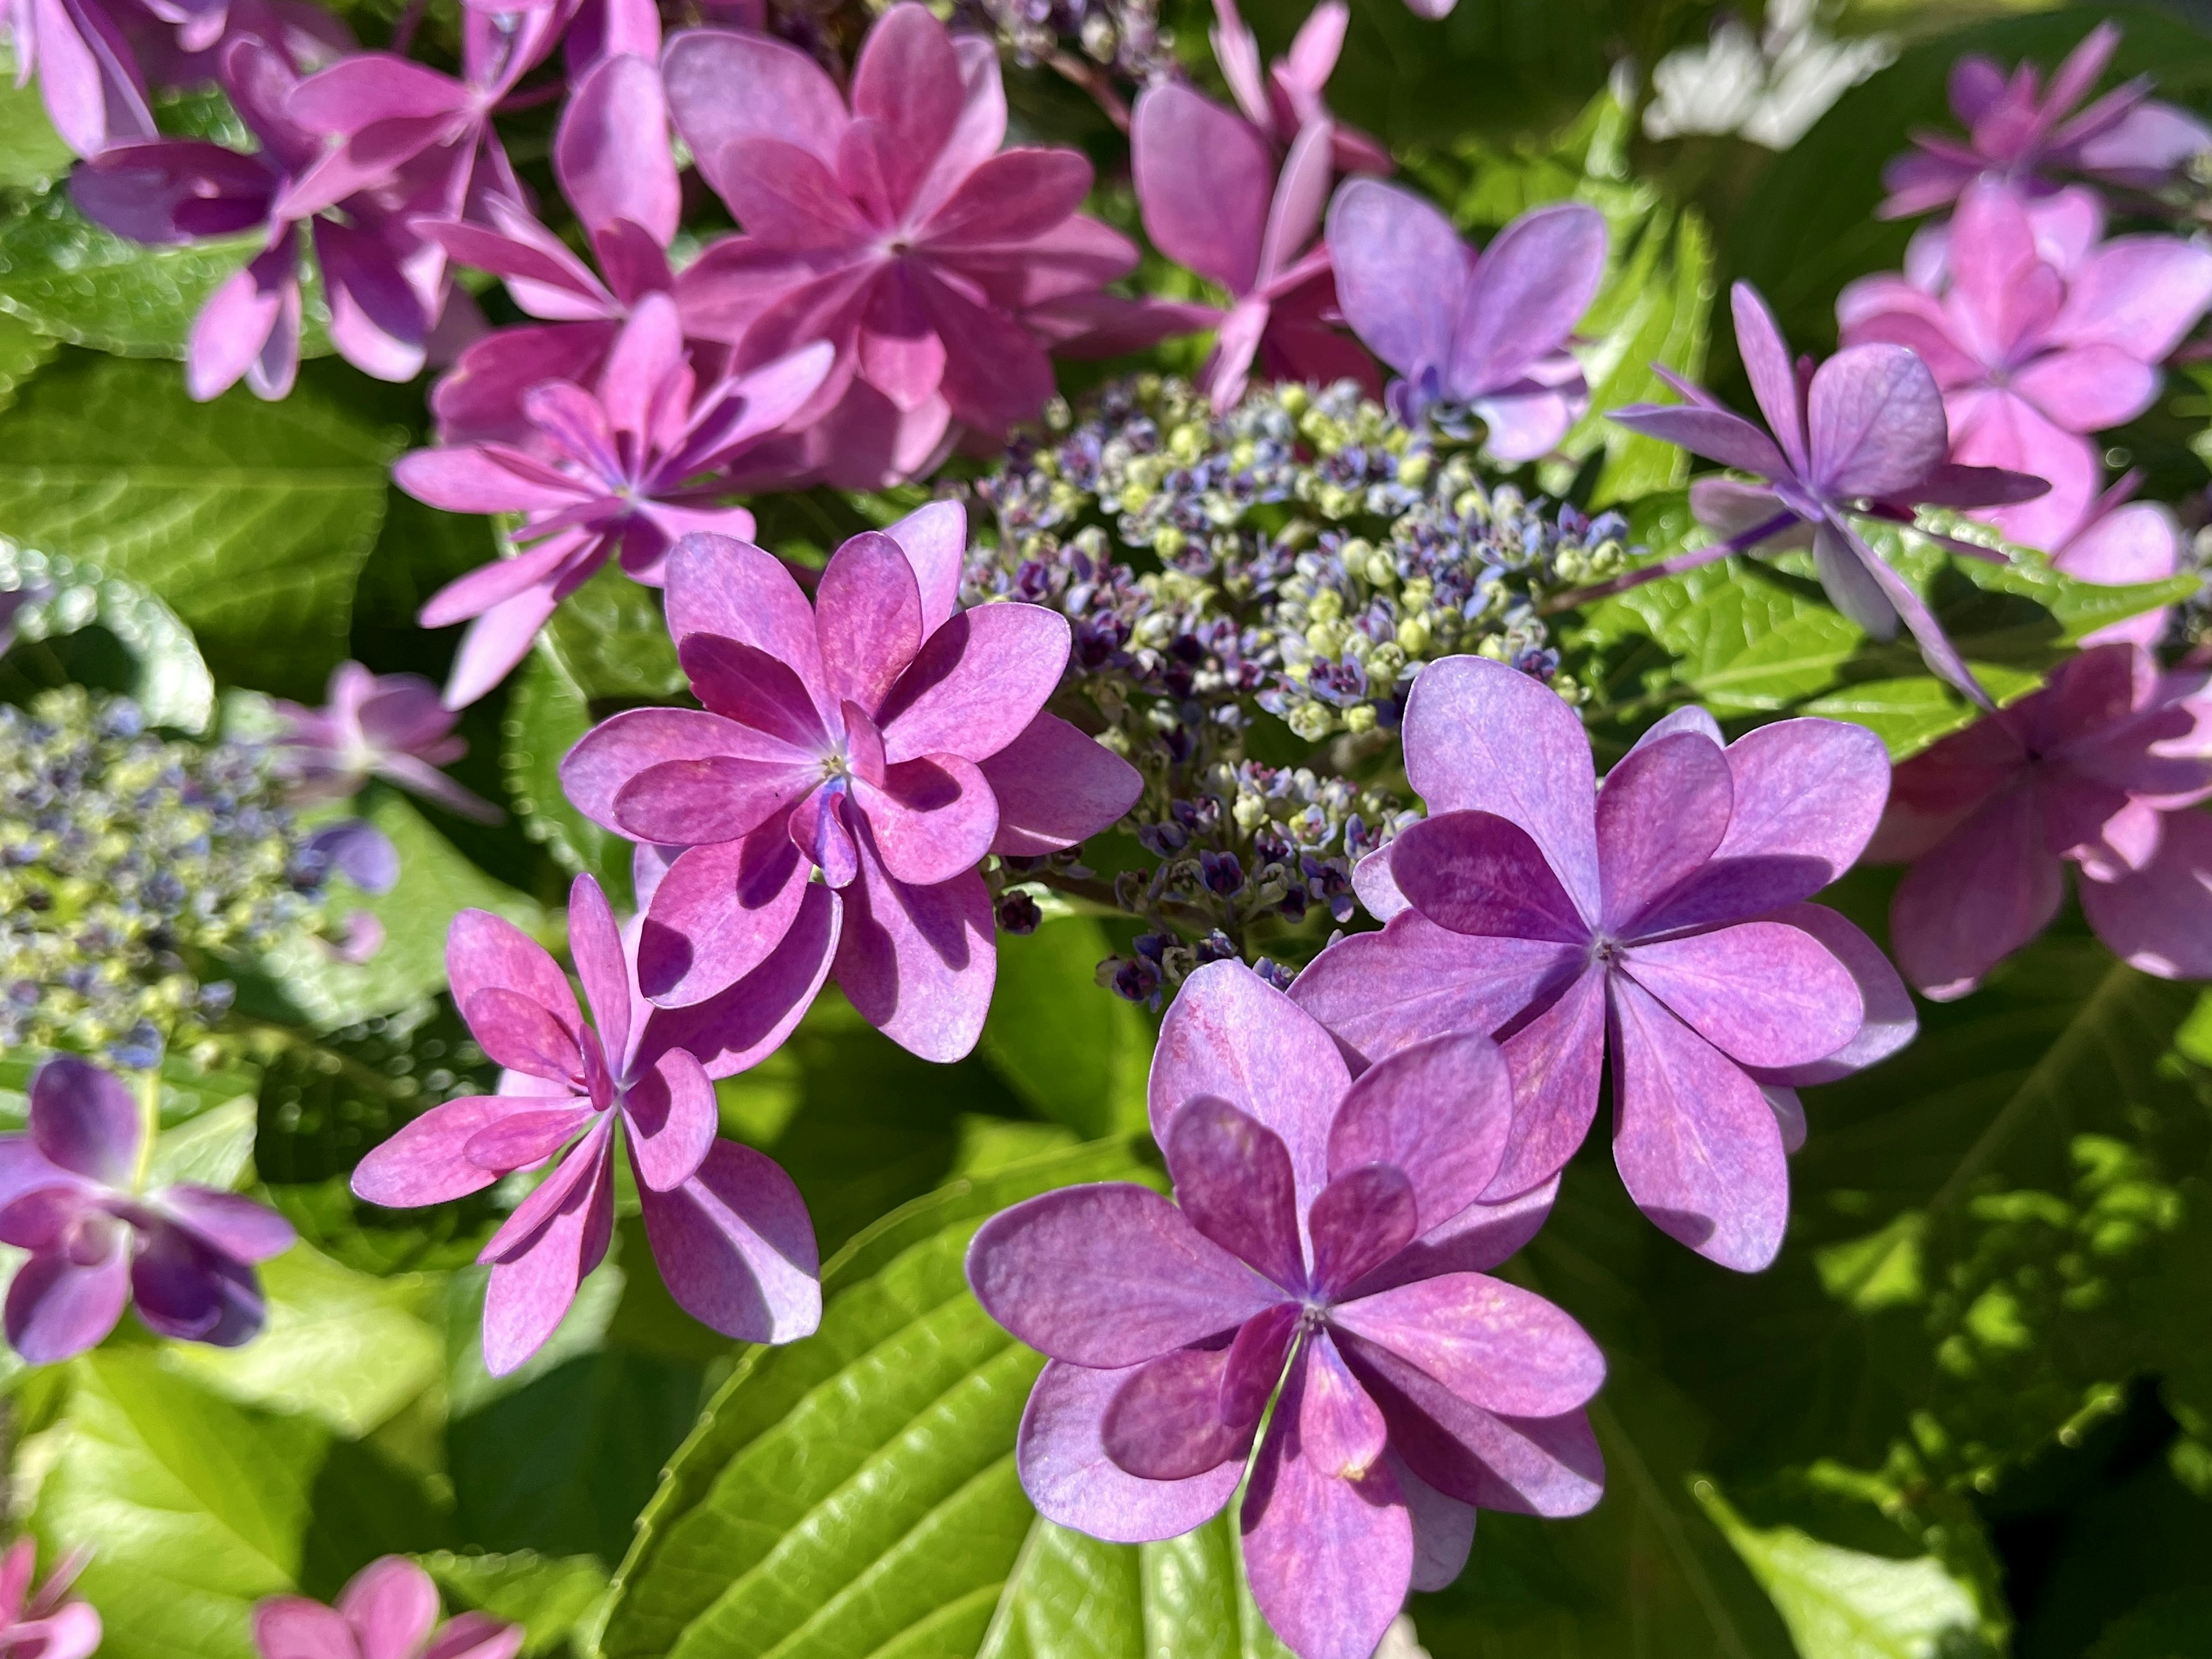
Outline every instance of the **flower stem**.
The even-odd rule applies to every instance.
[[[141,1137],[132,1176],[131,1191],[143,1194],[149,1176],[155,1146],[159,1130],[161,1090],[161,1073],[158,1066],[147,1069],[141,1076],[139,1086]]]

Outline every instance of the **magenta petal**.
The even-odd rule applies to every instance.
[[[720,536],[703,534],[684,537],[670,554],[666,569],[665,605],[670,630],[680,647],[689,636],[702,633],[753,647],[794,672],[819,710],[830,709],[812,608],[784,563],[756,545]]]
[[[1517,824],[1533,837],[1585,919],[1598,915],[1600,890],[1595,830],[1595,784],[1589,739],[1576,713],[1545,684],[1500,663],[1463,655],[1433,663],[1417,678],[1406,714],[1405,739],[1408,779],[1432,814],[1461,810],[1491,811]]]
[[[1779,1249],[1788,1211],[1788,1170],[1779,1127],[1758,1087],[1741,1069],[1630,980],[1617,977],[1613,988],[1617,1026],[1615,1162],[1631,1196],[1659,1228],[1723,1266],[1749,1273],[1766,1267]]]
[[[852,784],[854,802],[866,816],[885,870],[894,879],[909,885],[929,886],[951,880],[979,865],[994,841],[998,828],[997,800],[976,765],[949,753],[913,759],[889,767],[880,788],[856,775]]]
[[[792,928],[810,884],[809,866],[791,842],[784,820],[777,817],[738,842],[690,848],[678,856],[653,896],[641,930],[638,954],[640,987],[656,1001],[678,1007],[700,1002],[726,989],[766,962]]]
[[[984,605],[960,613],[932,635],[883,703],[880,720],[887,758],[893,762],[933,754],[950,754],[980,762],[999,752],[1025,732],[1058,684],[1070,657],[1070,632],[1065,618],[1040,606],[1005,602]]]
[[[979,763],[998,805],[999,827],[990,850],[1010,856],[1036,856],[1079,843],[1118,821],[1133,808],[1143,791],[1142,775],[1128,763],[1071,724],[1050,714],[1038,714],[1013,740]]]
[[[124,1224],[111,1223],[101,1239],[101,1251],[89,1261],[78,1261],[76,1251],[54,1250],[34,1253],[16,1272],[5,1297],[4,1323],[8,1343],[25,1362],[35,1365],[57,1363],[95,1346],[115,1328],[131,1293],[131,1233]]]
[[[1370,1061],[1443,1032],[1498,1030],[1531,1004],[1545,988],[1579,971],[1583,952],[1580,946],[1455,933],[1409,910],[1395,917],[1382,933],[1353,934],[1332,945],[1294,981],[1291,996],[1351,1051]]]
[[[1226,1421],[1249,1425],[1258,1424],[1281,1381],[1292,1343],[1297,1335],[1304,1312],[1300,1303],[1285,1300],[1241,1325],[1228,1349],[1226,1366],[1220,1381],[1219,1410]]]
[[[1304,1291],[1306,1278],[1298,1208],[1290,1154],[1279,1136],[1249,1115],[1218,1097],[1200,1097],[1185,1103],[1173,1115],[1164,1149],[1182,1211],[1198,1231],[1294,1296]]]
[[[782,939],[760,965],[720,993],[682,1007],[655,1009],[638,1047],[641,1061],[667,1048],[682,1048],[696,1057],[710,1079],[733,1075],[758,1063],[781,1046],[812,1004],[829,973],[842,918],[841,901],[826,885],[805,883],[798,910]]]
[[[2045,843],[2041,815],[2033,791],[2016,787],[1997,796],[1911,866],[1892,900],[1890,938],[1898,964],[1909,981],[1933,1000],[1951,1000],[1971,991],[1996,963],[2039,935],[2057,913],[2064,892],[2063,865]]]
[[[1584,971],[1545,1012],[1507,1038],[1502,1046],[1513,1077],[1516,1105],[1513,1131],[1504,1164],[1484,1196],[1493,1202],[1513,1197],[1553,1177],[1580,1146],[1595,1118],[1605,1048],[1606,972],[1595,965]]]
[[[497,1376],[514,1370],[550,1336],[572,1304],[578,1285],[603,1256],[612,1224],[612,1184],[609,1141],[612,1116],[608,1114],[502,1226],[484,1254],[494,1263],[486,1294],[482,1343],[485,1368]]]
[[[840,986],[857,1010],[887,1036],[924,1058],[949,1062],[969,1054],[980,1036],[996,978],[995,915],[981,877],[971,872],[936,885],[910,886],[890,876],[871,836],[860,836],[858,878],[843,890],[844,914],[834,969]]]
[[[2079,885],[2084,913],[2100,940],[2137,969],[2169,979],[2212,979],[2212,818],[2197,811],[2164,813],[2158,849],[2148,863],[2113,882],[2083,880]]]
[[[1201,1097],[1218,1097],[1278,1134],[1290,1153],[1302,1211],[1327,1182],[1328,1127],[1350,1080],[1348,1068],[1328,1033],[1309,1014],[1238,961],[1205,964],[1190,975],[1163,1022],[1149,1079],[1149,1113],[1155,1139],[1165,1145],[1176,1115],[1186,1103]]]
[[[1326,1334],[1316,1334],[1292,1370],[1255,1463],[1242,1510],[1245,1562],[1255,1601],[1274,1632],[1303,1659],[1369,1659],[1403,1603],[1413,1567],[1413,1525],[1394,1479],[1381,1461],[1383,1429],[1380,1413],[1347,1373]],[[1365,1465],[1346,1461],[1346,1419],[1369,1418],[1374,1461]]]
[[[1336,1176],[1315,1200],[1308,1220],[1313,1244],[1313,1284],[1320,1293],[1334,1296],[1389,1261],[1413,1241],[1418,1231],[1418,1202],[1411,1179],[1405,1171],[1392,1165],[1370,1164]]]
[[[732,1142],[714,1139],[694,1175],[673,1191],[641,1191],[645,1225],[662,1278],[679,1305],[709,1328],[740,1341],[784,1343],[811,1334],[819,1325],[821,1305],[817,1243],[804,1200],[786,1171],[763,1153]]]
[[[883,706],[886,693],[922,646],[921,599],[915,571],[899,544],[883,533],[871,532],[852,538],[840,546],[819,579],[815,598],[817,624],[829,694],[836,704],[849,699],[872,715]]]
[[[437,1624],[440,1607],[436,1587],[428,1573],[416,1563],[401,1557],[386,1557],[371,1563],[344,1586],[335,1605],[358,1638],[361,1659],[413,1659]]]
[[[1228,1349],[1174,1351],[1137,1369],[1119,1385],[1101,1423],[1101,1440],[1109,1459],[1127,1474],[1154,1481],[1175,1481],[1202,1475],[1232,1458],[1241,1463],[1257,1419],[1234,1423],[1224,1420],[1221,1409],[1223,1377],[1231,1359]]]
[[[505,1067],[548,1079],[578,1081],[583,1077],[584,1064],[575,1035],[544,1006],[520,993],[494,986],[456,999],[479,1045],[489,1056]]]
[[[682,206],[677,172],[668,142],[666,106],[658,68],[642,58],[623,55],[605,59],[574,84],[556,137],[553,156],[564,193],[587,228],[599,232],[624,219],[642,228],[664,246],[674,237]]]
[[[446,1201],[483,1189],[497,1179],[497,1171],[471,1161],[466,1148],[477,1136],[513,1115],[541,1109],[543,1102],[531,1097],[498,1095],[462,1097],[434,1108],[402,1127],[394,1135],[370,1151],[356,1168],[351,1181],[352,1191],[363,1200],[388,1207],[412,1207]],[[576,1106],[588,1109],[588,1103],[579,1100]]]
[[[78,1056],[64,1053],[54,1054],[39,1066],[29,1083],[27,1115],[31,1141],[43,1157],[59,1168],[111,1186],[128,1187],[144,1134],[139,1109],[125,1084],[112,1073]]]
[[[958,608],[958,590],[968,541],[965,512],[958,501],[936,501],[917,509],[886,528],[884,532],[900,546],[913,569],[921,601],[922,632],[926,639],[950,621]]]
[[[752,760],[724,754],[662,762],[634,774],[612,800],[614,825],[623,835],[641,842],[676,847],[732,842],[750,834],[821,782],[821,768],[781,760]]]
[[[1604,896],[1603,923],[1616,934],[1626,923],[1703,865],[1722,842],[1730,823],[1734,785],[1725,751],[1702,734],[1685,732],[1638,746],[1609,773],[1597,802],[1596,826]]]
[[[1429,1039],[1386,1056],[1356,1079],[1340,1106],[1328,1140],[1328,1168],[1333,1180],[1365,1164],[1385,1164],[1403,1171],[1413,1183],[1419,1234],[1439,1226],[1473,1203],[1495,1176],[1504,1155],[1513,1114],[1512,1081],[1502,1053],[1493,1042],[1477,1032],[1462,1031]]]
[[[295,1596],[276,1596],[258,1601],[252,1610],[252,1630],[255,1651],[264,1659],[356,1659],[358,1650],[353,1629],[335,1608]]]
[[[467,909],[456,915],[449,931],[446,954],[449,982],[455,1003],[464,1008],[481,991],[495,988],[513,993],[550,1014],[573,1039],[582,1032],[582,1018],[568,981],[548,952],[512,923],[483,909]]]
[[[1132,1370],[1083,1369],[1055,1359],[1046,1365],[1032,1392],[1018,1436],[1016,1458],[1024,1489],[1044,1518],[1112,1542],[1149,1542],[1178,1536],[1218,1514],[1243,1479],[1242,1462],[1227,1462],[1205,1474],[1179,1481],[1147,1480],[1130,1474],[1112,1462],[1103,1447],[1102,1424],[1106,1410]]]
[[[1261,241],[1277,168],[1267,141],[1248,123],[1184,85],[1165,82],[1147,88],[1138,99],[1131,126],[1133,167],[1146,233],[1162,252],[1237,295],[1249,293],[1255,285]]]
[[[1407,827],[1391,845],[1390,872],[1398,890],[1427,919],[1457,933],[1580,945],[1589,938],[1589,928],[1531,836],[1518,824],[1489,811],[1444,811]]]
[[[613,912],[595,878],[580,874],[572,884],[568,915],[570,952],[597,1027],[609,1057],[618,1064],[629,1048],[632,987],[630,969]]]
[[[1761,1075],[1762,1081],[1796,1086],[1832,1081],[1869,1066],[1908,1045],[1918,1030],[1916,1006],[1896,969],[1870,938],[1841,915],[1823,906],[1799,902],[1776,912],[1771,920],[1788,924],[1812,936],[1849,970],[1857,986],[1865,1016],[1858,1032],[1844,1047],[1816,1060]]]
[[[691,1178],[714,1143],[719,1122],[714,1088],[697,1058],[683,1048],[664,1050],[646,1074],[628,1085],[623,1093],[623,1110],[633,1164],[642,1186],[654,1192],[667,1192]]]
[[[1763,921],[1632,946],[1620,957],[1620,968],[1709,1042],[1743,1064],[1771,1068],[1806,1064],[1833,1054],[1856,1036],[1865,1017],[1856,982],[1844,965],[1814,936],[1778,921]]]
[[[574,1098],[542,1110],[518,1110],[497,1118],[470,1137],[461,1151],[468,1162],[496,1175],[538,1164],[560,1149],[595,1117],[597,1110],[588,1100]]]
[[[1593,1507],[1602,1495],[1602,1455],[1581,1409],[1548,1419],[1510,1419],[1473,1407],[1413,1364],[1386,1350],[1347,1335],[1342,1341],[1348,1362],[1385,1413],[1394,1449],[1421,1478],[1449,1497],[1489,1510],[1556,1516],[1582,1514]]]
[[[1605,1361],[1595,1344],[1572,1319],[1540,1297],[1484,1274],[1451,1273],[1395,1288],[1334,1309],[1331,1322],[1406,1359],[1470,1404],[1499,1415],[1552,1418],[1583,1405],[1604,1382]]]
[[[615,829],[614,802],[624,786],[645,770],[668,762],[727,756],[759,762],[790,756],[789,747],[716,714],[698,710],[650,708],[624,711],[593,727],[569,752],[560,765],[563,791],[578,810],[605,828]]]

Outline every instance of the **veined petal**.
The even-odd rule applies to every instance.
[[[1392,844],[1390,869],[1398,890],[1428,920],[1461,934],[1536,940],[1565,945],[1579,945],[1590,937],[1588,926],[1530,833],[1508,818],[1485,811],[1444,811],[1408,826]]]
[[[1724,750],[1701,733],[1685,732],[1638,747],[1608,774],[1597,803],[1596,823],[1606,929],[1617,933],[1636,915],[1703,866],[1720,845],[1731,821],[1733,781]]]
[[[804,751],[714,714],[699,710],[651,708],[624,711],[592,728],[560,763],[562,789],[576,809],[605,829],[617,830],[614,804],[625,787],[643,773],[669,763],[726,757],[757,765],[799,760]]]
[[[471,1160],[465,1149],[477,1135],[511,1115],[544,1110],[546,1100],[527,1096],[495,1095],[462,1097],[430,1109],[370,1151],[356,1168],[350,1184],[356,1197],[386,1207],[411,1207],[447,1201],[489,1187],[502,1172]],[[580,1109],[588,1109],[589,1103],[580,1098],[572,1103]]]
[[[902,884],[885,868],[880,850],[864,819],[857,836],[859,878],[843,890],[844,915],[834,970],[847,997],[861,1013],[892,1040],[926,1059],[949,1061],[968,1054],[980,1036],[996,976],[995,915],[981,877],[972,871],[933,886]]]
[[[944,754],[981,763],[1027,731],[1060,680],[1070,653],[1070,629],[1065,618],[1042,607],[1017,602],[986,605],[957,614],[929,636],[880,702],[886,758],[894,763],[925,755]]]
[[[1048,713],[1040,713],[1011,742],[978,763],[998,805],[999,826],[990,850],[1005,855],[1035,856],[1077,844],[1115,823],[1132,809],[1143,791],[1142,775],[1126,761],[1073,725]]]
[[[1185,1102],[1172,1118],[1164,1149],[1182,1213],[1199,1232],[1294,1297],[1304,1291],[1306,1280],[1300,1213],[1290,1153],[1280,1138],[1260,1121],[1218,1097],[1206,1096]]]
[[[1382,1164],[1402,1170],[1409,1179],[1417,1206],[1419,1235],[1440,1226],[1473,1204],[1494,1178],[1504,1156],[1513,1115],[1512,1080],[1502,1052],[1487,1036],[1461,1030],[1429,1039],[1382,1058],[1356,1079],[1341,1102],[1328,1136],[1328,1168],[1333,1181],[1364,1165]]]
[[[727,1140],[713,1140],[693,1176],[672,1191],[641,1190],[645,1226],[662,1278],[678,1304],[708,1328],[739,1341],[784,1343],[811,1334],[819,1325],[821,1303],[816,1240],[804,1199],[781,1167],[758,1152]]]
[[[1134,1369],[1093,1370],[1054,1359],[1047,1364],[1032,1391],[1017,1439],[1017,1462],[1024,1487],[1042,1515],[1053,1522],[1113,1542],[1152,1542],[1183,1534],[1221,1511],[1243,1476],[1242,1461],[1227,1461],[1206,1473],[1178,1481],[1148,1480],[1129,1474],[1107,1456],[1101,1433],[1104,1413]]]
[[[638,955],[640,986],[656,1003],[679,1007],[703,1001],[737,982],[767,961],[793,927],[810,884],[808,866],[790,841],[785,819],[777,817],[739,841],[689,848],[678,857],[654,892],[641,932]]]
[[[811,606],[783,562],[754,544],[720,537],[689,536],[672,550],[668,560],[665,600],[669,629],[680,648],[689,636],[705,634],[750,646],[786,665],[799,678],[824,719],[836,704],[829,699]]]
[[[1620,968],[1709,1042],[1743,1064],[1771,1068],[1807,1064],[1835,1053],[1853,1037],[1864,1022],[1864,1010],[1855,978],[1813,935],[1779,922],[1763,920],[1670,939],[1636,944],[1621,955]]]
[[[450,987],[455,1003],[464,1008],[479,994],[492,989],[506,991],[534,1004],[551,1017],[573,1042],[580,1038],[584,1024],[568,981],[544,948],[504,919],[484,910],[467,909],[456,915],[448,933],[446,957]]]
[[[1494,1413],[1516,1417],[1552,1418],[1582,1406],[1595,1395],[1605,1377],[1605,1362],[1596,1346],[1572,1319],[1543,1297],[1482,1273],[1450,1273],[1395,1288],[1333,1309],[1330,1322],[1408,1360],[1468,1403]]]

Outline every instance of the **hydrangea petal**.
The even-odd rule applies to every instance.
[[[1280,1138],[1258,1121],[1218,1097],[1203,1096],[1183,1103],[1171,1120],[1164,1148],[1180,1208],[1199,1232],[1294,1296],[1304,1291],[1307,1278],[1291,1157]]]
[[[1497,1415],[1553,1418],[1581,1406],[1594,1395],[1604,1380],[1605,1363],[1595,1345],[1572,1319],[1540,1297],[1485,1274],[1450,1273],[1400,1286],[1334,1308],[1332,1323],[1401,1357],[1469,1403]]]
[[[1243,1479],[1242,1462],[1227,1462],[1205,1474],[1179,1481],[1148,1480],[1129,1474],[1109,1459],[1103,1445],[1101,1427],[1105,1411],[1132,1370],[1092,1370],[1054,1359],[1047,1364],[1030,1397],[1017,1438],[1017,1464],[1024,1490],[1044,1518],[1110,1542],[1140,1543],[1181,1536],[1220,1512]]]
[[[1497,1175],[1511,1125],[1513,1100],[1510,1073],[1497,1044],[1479,1033],[1461,1031],[1429,1039],[1384,1057],[1356,1079],[1338,1109],[1328,1141],[1328,1170],[1333,1180],[1363,1164],[1384,1164],[1403,1170],[1411,1181],[1418,1213],[1417,1232],[1425,1233],[1454,1218],[1474,1201]]]
[[[1620,958],[1621,969],[1709,1042],[1743,1064],[1770,1067],[1807,1064],[1837,1052],[1857,1033],[1865,1018],[1856,981],[1815,937],[1779,921],[1763,921],[1631,946]]]
[[[819,1325],[821,1308],[817,1249],[805,1202],[787,1173],[765,1154],[733,1142],[714,1139],[692,1176],[674,1189],[641,1191],[646,1231],[663,1279],[678,1304],[708,1328],[739,1341],[784,1344],[811,1334]]]

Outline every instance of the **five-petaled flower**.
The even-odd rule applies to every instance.
[[[333,671],[328,683],[326,705],[314,709],[277,699],[272,707],[284,723],[279,763],[291,781],[292,799],[301,802],[351,798],[373,777],[380,778],[463,817],[495,823],[503,817],[501,810],[453,781],[439,769],[466,755],[466,741],[453,732],[459,716],[441,704],[434,684],[417,674],[375,675],[357,662],[347,661]]]
[[[2032,500],[2048,489],[2043,480],[1996,469],[1949,463],[1950,435],[1941,392],[1925,364],[1904,345],[1873,343],[1849,347],[1815,369],[1809,357],[1796,364],[1771,314],[1754,289],[1740,282],[1731,292],[1739,353],[1772,434],[1724,407],[1701,389],[1658,371],[1690,401],[1680,405],[1635,405],[1612,411],[1610,419],[1767,480],[1754,487],[1721,477],[1693,483],[1691,503],[1698,518],[1728,539],[1658,562],[1589,592],[1592,598],[1751,549],[1811,544],[1821,585],[1835,605],[1877,640],[1894,637],[1901,617],[1934,671],[1985,708],[1989,698],[1925,603],[1865,541],[1852,520],[1868,515],[1910,523],[1915,504],[1978,507]]]
[[[507,1173],[557,1161],[486,1244],[478,1260],[492,1266],[484,1307],[483,1357],[494,1375],[513,1371],[550,1336],[609,1245],[613,1225],[614,1150],[619,1139],[635,1173],[647,1237],[671,1295],[698,1321],[738,1340],[784,1343],[812,1332],[821,1312],[816,1243],[805,1202],[785,1171],[757,1151],[720,1139],[713,1079],[744,1070],[779,1047],[820,981],[819,914],[800,921],[787,943],[722,995],[680,1012],[656,1009],[635,991],[636,924],[620,929],[597,881],[583,875],[571,887],[569,944],[593,1018],[586,1023],[568,981],[547,951],[507,921],[482,910],[463,910],[448,933],[447,969],[454,1001],[484,1052],[505,1068],[497,1095],[460,1098],[431,1109],[370,1152],[354,1172],[353,1190],[368,1201],[398,1208],[443,1202],[483,1188]]]
[[[126,1304],[135,1302],[141,1322],[161,1336],[228,1346],[248,1341],[262,1326],[265,1306],[254,1267],[290,1248],[296,1235],[283,1218],[243,1195],[188,1182],[149,1187],[149,1125],[130,1091],[115,1075],[75,1055],[58,1054],[43,1062],[30,1079],[28,1132],[0,1137],[0,1241],[30,1252],[6,1294],[5,1328],[9,1346],[33,1364],[62,1360],[95,1346],[114,1328]]]
[[[1589,739],[1575,714],[1542,684],[1488,659],[1464,656],[1430,665],[1415,683],[1404,725],[1408,778],[1431,812],[1354,872],[1361,898],[1388,926],[1337,942],[1297,980],[1291,994],[1352,1050],[1373,1060],[1444,1030],[1496,1033],[1515,1079],[1513,1137],[1484,1199],[1505,1202],[1556,1176],[1592,1126],[1607,1052],[1613,1058],[1614,1159],[1632,1197],[1661,1228],[1712,1260],[1744,1272],[1765,1267],[1779,1249],[1789,1203],[1786,1155],[1804,1133],[1795,1085],[1843,1076],[1893,1052],[1916,1030],[1910,997],[1877,947],[1840,915],[1802,902],[1850,868],[1879,820],[1889,778],[1884,745],[1865,727],[1808,718],[1763,726],[1726,747],[1710,714],[1687,708],[1656,724],[1597,788]]]
[[[342,1589],[333,1607],[293,1595],[268,1598],[255,1605],[252,1636],[259,1659],[515,1659],[526,1632],[474,1610],[441,1624],[438,1590],[427,1571],[403,1556],[385,1556],[363,1567]]]
[[[2092,648],[2062,666],[2045,689],[1936,744],[1897,768],[1888,810],[1868,854],[1875,861],[1911,862],[1892,901],[1891,943],[1905,975],[1931,998],[1945,1001],[1970,993],[1997,963],[2048,927],[2063,898],[2065,863],[2080,868],[2081,909],[2104,944],[2137,969],[2171,978],[2212,978],[2212,815],[2187,809],[2212,797],[2212,699],[2203,669],[2164,672],[2149,653],[2126,642]]]
[[[1175,1184],[1175,1202],[1134,1183],[1071,1187],[1028,1200],[987,1222],[971,1244],[967,1273],[985,1308],[1016,1336],[1048,1355],[1016,1443],[1023,1484],[1047,1518],[1117,1542],[1175,1537],[1219,1511],[1237,1487],[1271,1401],[1242,1510],[1245,1559],[1259,1607],[1300,1659],[1367,1659],[1412,1587],[1441,1589],[1467,1560],[1477,1506],[1545,1515],[1577,1514],[1600,1497],[1603,1463],[1582,1410],[1603,1380],[1603,1358],[1575,1322],[1540,1297],[1486,1274],[1540,1225],[1552,1191],[1497,1208],[1479,1202],[1506,1153],[1514,1107],[1505,1066],[1494,1042],[1472,1031],[1415,1043],[1353,1076],[1328,1031],[1240,963],[1221,962],[1194,972],[1165,1018],[1150,1079],[1150,1118]]]
[[[1012,601],[957,609],[966,519],[957,504],[939,503],[842,544],[820,575],[811,605],[783,562],[755,545],[708,535],[686,538],[669,559],[666,616],[701,709],[643,708],[618,714],[585,736],[561,768],[568,798],[593,821],[640,842],[681,850],[653,898],[639,951],[642,984],[655,1000],[680,1006],[714,994],[803,934],[865,1017],[909,1050],[937,1060],[963,1056],[979,1036],[996,974],[993,904],[976,867],[988,853],[1030,857],[1071,846],[1121,818],[1142,789],[1133,768],[1045,709],[1067,663],[1071,630],[1059,613]]]
[[[1427,416],[1455,428],[1470,414],[1485,422],[1488,451],[1505,462],[1533,459],[1558,444],[1588,404],[1582,367],[1565,347],[1595,295],[1605,270],[1607,238],[1603,218],[1586,204],[1564,204],[1533,209],[1506,226],[1480,255],[1464,246],[1443,213],[1403,188],[1370,179],[1354,179],[1340,188],[1328,210],[1327,240],[1335,263],[1337,295],[1345,319],[1369,349],[1404,378],[1391,387],[1392,404],[1410,424]]]

